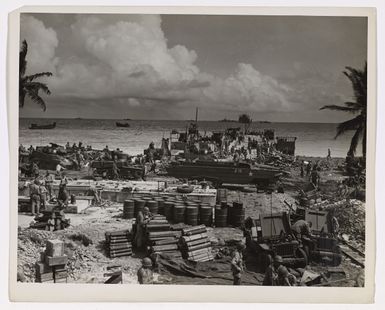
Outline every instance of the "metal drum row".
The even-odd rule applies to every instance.
[[[245,209],[242,203],[234,202],[231,205],[224,201],[216,205],[213,214],[213,209],[210,205],[194,200],[185,200],[167,196],[163,197],[147,197],[135,198],[124,201],[123,210],[123,218],[128,219],[136,217],[139,211],[143,211],[144,207],[148,207],[151,213],[164,215],[169,222],[176,223],[185,223],[193,226],[201,224],[208,226],[224,227],[228,226],[239,227],[243,224],[245,217]]]

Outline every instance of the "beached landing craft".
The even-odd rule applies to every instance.
[[[203,179],[219,184],[227,183],[234,184],[252,184],[267,185],[276,182],[283,173],[280,169],[265,165],[251,165],[247,163],[221,162],[219,161],[197,161],[193,162],[171,162],[169,166],[166,169],[168,174],[177,178],[196,179],[200,180]]]
[[[53,124],[47,124],[43,125],[33,124],[35,123],[30,124],[29,129],[54,129],[56,126],[56,122],[51,123]]]

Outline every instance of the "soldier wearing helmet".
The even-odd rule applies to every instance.
[[[40,193],[41,195],[40,188],[40,181],[37,179],[35,179],[33,183],[30,186],[30,193],[31,207],[31,211],[33,215],[34,215],[40,211]]]
[[[151,219],[152,215],[150,212],[148,207],[143,207],[143,211],[139,211],[136,220],[136,226],[135,243],[137,248],[142,249],[145,244],[145,232],[144,225],[146,225],[150,219]]]
[[[284,266],[282,265],[281,264],[277,270],[278,278],[278,285],[281,286],[295,286],[297,281],[295,276],[289,272],[287,268]]]
[[[236,250],[232,253],[231,267],[233,275],[234,280],[233,281],[233,285],[241,285],[241,278],[244,268],[243,256],[243,252],[245,248],[245,246],[242,242],[238,242]]]
[[[138,270],[137,274],[138,278],[138,282],[141,284],[151,284],[153,283],[153,279],[152,262],[150,258],[146,257],[142,260],[142,267]]]
[[[275,286],[279,285],[278,280],[279,277],[278,273],[281,266],[283,267],[282,262],[283,264],[283,260],[281,256],[277,255],[276,255],[272,263],[267,267],[264,278],[263,283],[264,286]]]

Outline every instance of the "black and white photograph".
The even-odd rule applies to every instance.
[[[346,287],[365,288],[366,278],[367,209],[375,207],[367,204],[367,154],[375,152],[368,145],[368,109],[377,103],[368,100],[370,67],[368,63],[368,16],[326,15],[206,14],[90,13],[24,12],[20,14],[18,45],[18,155],[17,196],[17,230],[17,272],[15,281],[20,285],[67,284],[164,285],[296,287]]]

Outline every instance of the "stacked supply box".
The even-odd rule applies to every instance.
[[[110,258],[120,257],[125,256],[131,256],[132,254],[132,237],[129,231],[130,230],[122,230],[118,231],[109,231],[105,233],[106,244],[107,246],[107,251]]]
[[[214,259],[211,250],[211,243],[209,239],[207,234],[207,230],[205,225],[201,225],[182,229],[182,236],[180,239],[180,244],[184,258],[196,262],[204,262],[209,261]]]
[[[159,254],[163,253],[178,258],[182,257],[178,247],[178,240],[181,235],[181,231],[172,231],[170,225],[164,216],[154,216],[149,222],[146,226],[148,250],[150,254]]]
[[[40,262],[39,260],[35,265],[36,269],[36,282],[45,283],[66,283],[67,281],[68,273],[66,267],[67,262],[68,258],[64,253],[64,242],[60,240],[48,240],[46,244],[46,248],[45,252],[41,252]]]
[[[208,237],[207,230],[205,225],[196,226],[182,229],[182,236],[180,239],[180,245],[183,257],[191,261],[199,262],[203,262],[213,260],[212,250],[211,247],[211,243]]]

